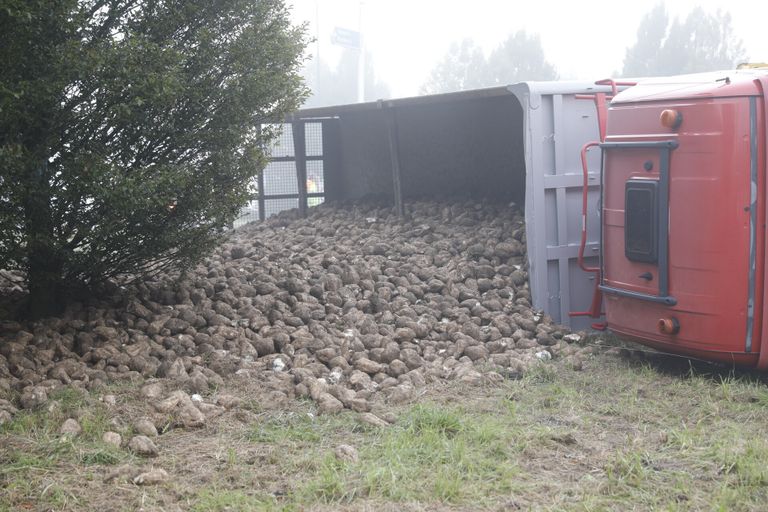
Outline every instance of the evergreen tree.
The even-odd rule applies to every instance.
[[[530,35],[522,30],[512,34],[490,54],[487,60],[481,49],[470,39],[466,39],[459,43],[453,43],[445,56],[432,71],[427,81],[421,88],[421,94],[430,94],[504,85],[530,80],[555,80],[558,76],[554,66],[547,61],[538,35]]]
[[[486,85],[485,69],[486,63],[482,50],[469,38],[462,41],[452,43],[446,55],[432,71],[426,83],[421,86],[420,93],[425,94],[431,94],[479,88]]]
[[[305,93],[298,70],[306,42],[303,27],[293,27],[283,0],[29,0],[0,0],[0,257],[1,267],[25,270],[29,292],[29,314],[38,317],[55,311],[72,287],[96,284],[112,277],[142,275],[173,266],[190,265],[212,247],[222,229],[231,223],[247,198],[247,184],[266,162],[261,149],[273,134],[260,128],[298,107]]]
[[[661,76],[729,69],[746,59],[741,40],[733,32],[730,14],[719,10],[711,14],[698,7],[691,11],[683,21],[675,19],[670,22],[663,4],[659,4],[644,17],[638,29],[637,43],[626,50],[623,74],[628,77]]]

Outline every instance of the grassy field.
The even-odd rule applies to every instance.
[[[105,390],[118,396],[117,409],[100,402],[98,393],[86,395],[69,390],[55,394],[52,409],[22,414],[0,428],[0,510],[184,510],[203,511],[292,510],[617,510],[768,510],[768,388],[761,377],[663,356],[643,357],[600,353],[586,362],[584,371],[574,371],[555,362],[543,363],[522,379],[506,381],[496,386],[467,388],[454,383],[433,383],[419,399],[407,405],[382,408],[379,412],[397,419],[390,427],[374,427],[360,422],[356,413],[317,417],[312,402],[298,401],[288,408],[273,409],[259,400],[258,391],[233,381],[225,391],[242,396],[245,406],[215,419],[201,430],[169,430],[157,439],[161,455],[148,461],[100,442],[102,432],[113,428],[113,417],[136,415],[145,405],[131,386]],[[159,486],[143,487],[112,477],[125,467],[165,468],[171,479]],[[67,417],[78,417],[84,433],[73,439],[59,437],[58,430]],[[355,455],[343,459],[333,454],[342,443],[356,448]]]

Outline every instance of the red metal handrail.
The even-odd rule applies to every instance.
[[[577,261],[580,268],[586,272],[599,273],[601,267],[587,267],[584,261],[584,255],[587,238],[587,221],[588,199],[588,176],[587,151],[592,147],[598,147],[600,142],[589,142],[582,147],[581,154],[581,159],[583,175],[582,196],[582,222],[581,237]]]
[[[609,79],[604,79],[595,82],[596,85],[606,85],[611,87],[611,93],[599,92],[588,94],[575,94],[576,99],[592,100],[596,106],[599,134],[599,140],[586,143],[581,150],[581,161],[583,174],[582,197],[582,230],[577,262],[579,266],[583,271],[595,274],[595,286],[592,301],[588,310],[584,311],[569,312],[570,317],[587,316],[599,319],[602,315],[602,294],[599,288],[599,284],[601,280],[601,267],[592,267],[585,264],[584,255],[587,239],[588,183],[589,176],[587,158],[587,153],[590,148],[599,146],[605,140],[607,132],[607,104],[618,92],[619,87],[626,87],[636,85],[636,82],[620,81]],[[592,328],[602,330],[606,328],[606,323],[593,323]]]

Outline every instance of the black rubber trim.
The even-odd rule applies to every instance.
[[[669,266],[668,243],[669,217],[669,197],[670,163],[671,151],[680,146],[677,140],[666,140],[664,141],[638,141],[616,142],[605,142],[599,145],[603,149],[625,149],[654,148],[660,151],[659,160],[658,211],[658,267],[659,271],[658,284],[658,295],[653,295],[614,288],[601,283],[600,289],[606,292],[627,297],[670,305],[675,305],[678,301],[669,295]],[[605,275],[604,269],[602,269],[601,276]]]
[[[757,218],[758,155],[757,126],[757,97],[749,97],[750,121],[750,240],[748,278],[747,319],[745,349],[747,353],[752,351],[754,323],[755,319],[756,267]]]
[[[677,299],[671,296],[658,296],[616,288],[600,284],[599,289],[605,293],[631,298],[672,306],[677,305]]]

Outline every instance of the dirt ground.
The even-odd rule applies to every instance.
[[[274,400],[275,395],[244,373],[227,378],[223,386],[200,398],[207,402],[228,395],[230,407],[198,428],[183,428],[171,417],[153,440],[159,450],[154,458],[138,455],[125,447],[125,440],[136,434],[136,419],[154,414],[139,384],[125,383],[83,393],[64,388],[41,409],[21,412],[0,427],[0,510],[144,510],[148,511],[329,510],[764,510],[768,494],[768,388],[761,376],[674,358],[598,345],[580,372],[558,361],[544,361],[521,378],[471,386],[455,381],[435,381],[405,404],[374,403],[373,417],[349,411],[321,416],[313,400]],[[76,419],[82,430],[76,435],[59,433],[67,418]],[[110,430],[123,437],[122,447],[111,446],[101,439]],[[160,469],[156,484],[137,482],[138,474]]]

